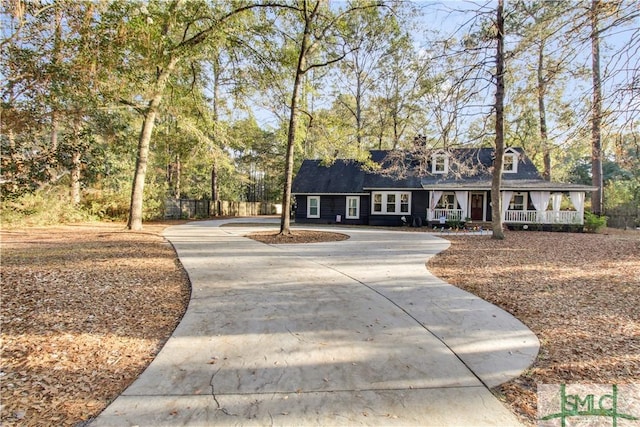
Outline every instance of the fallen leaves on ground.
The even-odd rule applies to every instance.
[[[81,226],[52,227],[2,231],[1,309],[2,333],[0,340],[1,359],[0,384],[2,425],[72,425],[97,415],[134,380],[150,362],[174,329],[185,310],[189,295],[188,279],[169,244],[157,234],[165,225],[145,226],[145,233],[125,232],[122,224],[94,224]]]
[[[273,231],[255,232],[248,235],[247,237],[260,242],[270,244],[286,244],[309,243],[313,243],[339,241],[348,239],[350,236],[340,233],[327,232],[321,231],[299,230],[292,230],[290,234],[282,234]]]
[[[587,383],[620,384],[640,381],[640,258],[640,234],[630,231],[626,233],[592,234],[531,232],[507,232],[505,241],[495,240],[489,237],[442,235],[451,242],[450,248],[430,260],[428,267],[434,274],[449,282],[505,309],[527,325],[539,338],[542,347],[533,366],[520,377],[499,387],[495,390],[527,423],[534,424],[536,415],[536,384]]]
[[[124,232],[122,225],[89,225],[2,231],[1,310],[2,319],[0,389],[2,404],[0,415],[3,425],[73,425],[96,415],[143,371],[170,335],[185,310],[189,294],[188,280],[169,244],[157,234],[168,224],[145,225],[145,233]],[[640,234],[620,233],[611,235],[529,232],[508,232],[504,242],[487,237],[444,235],[453,245],[429,261],[429,269],[440,277],[506,309],[530,327],[540,339],[542,347],[536,362],[524,375],[495,389],[524,421],[533,424],[536,414],[536,383],[636,383],[640,377]],[[273,232],[256,233],[250,237],[269,243],[307,243],[349,238],[339,233],[293,230],[293,236],[278,236]]]

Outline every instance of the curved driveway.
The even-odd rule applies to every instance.
[[[431,275],[425,268],[426,259],[447,247],[449,243],[430,234],[359,228],[331,229],[350,235],[347,241],[298,245],[265,245],[242,236],[265,227],[256,227],[255,222],[274,219],[246,219],[242,220],[195,222],[166,229],[165,236],[174,246],[192,282],[192,298],[183,320],[148,369],[94,421],[92,425],[196,425],[418,425],[423,426],[518,425],[517,419],[487,390],[526,370],[537,354],[538,342],[534,334],[508,313]],[[254,224],[220,227],[223,223],[244,221]]]

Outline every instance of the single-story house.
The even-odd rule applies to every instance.
[[[460,148],[432,151],[420,158],[415,155],[398,155],[398,151],[384,150],[371,151],[371,160],[381,166],[377,171],[355,160],[337,160],[326,167],[320,160],[304,160],[293,182],[292,193],[295,197],[295,222],[300,223],[336,223],[360,225],[420,225],[486,223],[491,222],[491,170],[495,150],[491,148]],[[503,223],[517,225],[532,224],[583,225],[585,193],[595,190],[592,186],[546,181],[522,149],[510,147],[505,150],[501,192]],[[402,164],[390,165],[399,158]],[[403,171],[396,176],[392,175],[394,170]]]

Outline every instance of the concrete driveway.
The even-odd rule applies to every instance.
[[[195,222],[166,229],[165,236],[175,247],[192,283],[192,298],[183,320],[148,369],[91,424],[95,426],[320,425],[397,425],[442,426],[519,425],[518,421],[487,389],[518,375],[533,362],[540,344],[533,333],[508,313],[429,274],[424,261],[447,247],[449,243],[430,234],[358,228],[330,229],[350,235],[347,241],[298,245],[265,245],[242,236],[249,232],[266,229],[254,223],[274,219],[243,219],[255,224],[220,227],[225,221]]]

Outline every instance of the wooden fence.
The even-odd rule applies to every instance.
[[[281,213],[281,205],[277,204],[261,202],[214,201],[206,200],[184,199],[167,199],[165,203],[165,218],[180,218],[184,219],[203,218],[218,216],[245,216],[272,215]]]
[[[210,215],[215,216],[245,216],[268,215],[281,214],[281,205],[277,204],[262,202],[246,202],[224,201],[210,202]]]

